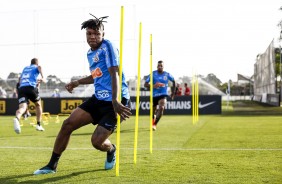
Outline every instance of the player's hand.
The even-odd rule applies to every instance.
[[[121,120],[126,120],[126,118],[130,118],[129,117],[132,113],[130,112],[130,108],[125,106],[121,103],[116,100],[113,100],[112,102],[115,113],[119,114],[121,118]]]
[[[153,87],[154,88],[158,88],[158,84],[154,84]]]
[[[40,84],[41,82],[45,82],[45,81],[42,77],[41,79],[37,79],[37,84]]]
[[[78,86],[79,86],[79,82],[76,80],[77,81],[73,81],[67,84],[66,85],[65,87],[69,93],[72,93],[73,89]]]

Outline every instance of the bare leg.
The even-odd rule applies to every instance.
[[[21,117],[26,110],[27,108],[27,103],[21,103],[20,105],[19,103],[19,108],[16,112],[16,117],[19,121]]]
[[[111,150],[113,147],[109,139],[108,138],[112,133],[112,131],[110,131],[101,126],[98,125],[93,134],[91,140],[93,146],[97,149],[104,152]]]
[[[66,148],[69,142],[70,136],[74,130],[91,123],[93,120],[90,114],[83,110],[79,108],[76,108],[66,120],[64,121],[62,126],[57,136],[54,146],[52,155],[48,164],[44,167],[34,172],[34,174],[39,174],[54,173],[57,167],[57,165],[61,155]]]
[[[157,111],[156,116],[155,125],[157,125],[157,124],[161,118],[163,114],[165,108],[166,100],[167,99],[163,99],[159,100],[159,104],[158,102],[159,107]]]
[[[77,108],[71,113],[70,117],[69,117],[64,121],[59,133],[57,136],[54,146],[53,151],[55,153],[61,155],[64,150],[65,150],[67,146],[71,135],[73,131],[81,127],[91,123],[93,120],[90,114],[87,112],[79,108]]]
[[[158,106],[154,106],[153,108],[153,112],[152,123],[154,126],[155,122],[156,116],[157,110],[156,112],[157,108],[156,107]]]
[[[36,114],[37,122],[41,122],[42,117],[42,113],[41,100],[38,101],[34,103],[36,107]]]
[[[107,156],[105,164],[105,170],[108,170],[113,168],[115,164],[115,152],[116,150],[114,145],[110,143],[109,137],[112,133],[112,131],[110,131],[103,127],[98,125],[93,134],[91,140],[92,141],[92,145],[97,149],[104,152],[107,152]]]

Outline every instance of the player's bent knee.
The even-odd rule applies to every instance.
[[[100,142],[96,141],[93,139],[91,139],[92,144],[94,148],[98,150],[102,150],[102,144]]]
[[[22,113],[24,113],[26,109],[24,108],[19,108],[16,113],[24,114]]]
[[[164,111],[165,107],[164,106],[160,106],[159,109],[162,111]]]
[[[61,128],[61,132],[68,133],[72,133],[75,129],[70,120],[69,119],[69,118],[65,120],[64,121]]]

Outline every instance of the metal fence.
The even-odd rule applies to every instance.
[[[274,45],[274,41],[272,41],[265,52],[262,54],[258,55],[256,62],[254,66],[254,95],[271,94],[276,94],[276,83],[275,64],[275,54],[274,49],[275,51]]]

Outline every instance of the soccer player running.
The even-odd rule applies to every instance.
[[[174,99],[175,91],[175,81],[173,76],[169,73],[163,70],[164,66],[164,62],[160,60],[159,62],[158,60],[157,70],[153,72],[153,120],[152,122],[153,126],[153,130],[156,130],[156,127],[163,114],[165,107],[165,106],[167,99],[168,93],[167,89],[169,79],[173,84],[173,85],[171,93],[171,99]],[[145,87],[150,89],[150,83],[149,85],[150,79],[150,74],[149,76],[146,80],[144,86]],[[157,110],[157,106],[158,104],[158,108]]]
[[[119,58],[118,51],[110,41],[104,38],[104,30],[103,19],[108,18],[106,17],[97,18],[92,15],[95,19],[90,19],[82,23],[81,29],[86,29],[86,38],[90,48],[87,54],[88,61],[91,74],[87,77],[71,82],[66,85],[66,89],[71,93],[73,89],[81,84],[92,84],[94,81],[95,94],[87,100],[72,112],[70,116],[64,121],[55,142],[52,155],[48,164],[42,168],[34,172],[35,175],[52,173],[56,172],[57,165],[61,155],[67,146],[71,135],[73,131],[91,123],[97,126],[92,135],[91,141],[94,148],[107,153],[104,169],[108,170],[113,168],[115,164],[116,147],[112,144],[108,138],[116,128],[117,124],[117,115],[118,113],[123,121],[131,115],[130,108],[130,98],[127,85],[125,79],[124,74],[119,74]],[[119,86],[119,77],[122,77],[122,86]],[[121,102],[118,101],[118,95],[122,96]]]
[[[30,65],[24,68],[20,77],[18,92],[18,96],[19,108],[16,112],[16,116],[13,121],[14,123],[14,130],[17,134],[21,134],[21,130],[20,123],[19,122],[21,117],[26,111],[28,107],[28,103],[30,99],[35,104],[36,108],[36,117],[37,121],[36,130],[40,131],[44,131],[44,129],[41,124],[42,115],[41,98],[40,98],[37,86],[43,79],[43,76],[41,66],[38,65],[38,60],[37,58],[33,58]],[[39,74],[41,75],[41,79],[37,80],[37,78]]]

